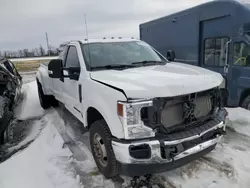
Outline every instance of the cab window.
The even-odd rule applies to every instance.
[[[226,47],[228,40],[228,38],[224,37],[217,37],[219,38],[215,38],[205,39],[204,57],[204,63],[205,65],[216,66],[225,66],[226,62],[226,54],[227,56],[226,49],[227,49]]]
[[[66,59],[65,66],[66,68],[73,67],[80,67],[80,64],[78,56],[76,47],[74,46],[70,46],[68,52]]]
[[[237,42],[235,43],[234,44],[234,50],[233,59],[234,65],[245,66],[250,66],[250,50],[249,46],[248,46],[243,42]]]

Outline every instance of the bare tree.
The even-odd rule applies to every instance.
[[[39,48],[35,48],[31,50],[33,52],[34,56],[40,56],[40,52]]]
[[[24,57],[28,57],[29,56],[29,52],[28,49],[24,49],[23,51],[24,53]]]
[[[45,52],[44,48],[40,45],[39,50],[40,52],[40,56],[45,56]]]
[[[23,51],[19,49],[18,52],[18,56],[20,57],[24,57]]]
[[[54,56],[58,55],[60,51],[58,47],[56,47],[50,46],[50,51],[48,52],[44,49],[42,45],[39,45],[41,46],[32,49],[24,48],[26,49],[21,49],[14,51],[0,51],[0,56],[3,56],[8,58],[11,57],[30,57],[45,56],[49,53]]]

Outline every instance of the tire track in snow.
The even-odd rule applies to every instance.
[[[107,180],[103,175],[99,174],[92,155],[89,150],[88,144],[84,145],[88,139],[88,134],[82,134],[85,132],[80,128],[84,126],[78,123],[80,122],[71,114],[64,108],[60,107],[56,109],[56,113],[58,114],[58,118],[55,118],[54,123],[53,123],[65,142],[63,148],[67,146],[73,155],[72,155],[70,163],[74,168],[76,172],[76,175],[79,180],[85,187],[94,188],[104,187],[111,188],[118,188],[122,187],[122,184],[118,182],[114,182],[111,180]]]
[[[200,161],[217,170],[220,172],[224,173],[229,179],[235,179],[236,173],[234,169],[231,165],[226,162],[224,162],[222,163],[211,157],[205,156],[201,158]]]
[[[245,152],[250,152],[250,137],[247,136],[234,131],[235,130],[229,129],[227,131],[227,135],[225,135],[223,139],[223,143],[227,144],[227,146],[232,148],[233,149]]]
[[[13,155],[23,150],[29,146],[40,134],[46,123],[45,124],[44,116],[40,117],[32,118],[29,119],[23,120],[13,119],[10,125],[10,126],[12,130],[12,136],[11,140],[4,145],[0,147],[0,163],[3,162],[8,159]],[[33,132],[35,133],[30,133]]]

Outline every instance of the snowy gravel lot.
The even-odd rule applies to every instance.
[[[16,108],[16,117],[17,121],[16,126],[23,124],[29,126],[26,136],[16,144],[8,144],[5,146],[9,152],[14,150],[18,151],[13,156],[0,164],[0,188],[80,188],[85,187],[89,188],[94,187],[129,187],[131,178],[123,177],[124,183],[114,182],[110,180],[106,180],[103,176],[99,174],[89,150],[88,133],[84,130],[80,124],[68,111],[63,108],[44,110],[40,107],[37,94],[36,82],[34,82],[35,74],[23,74],[24,79],[23,94],[23,101]],[[214,151],[203,157],[183,167],[164,173],[153,175],[152,180],[157,184],[159,183],[165,187],[178,188],[250,188],[250,180],[250,112],[240,108],[228,109],[230,119],[227,130],[227,135],[223,138]],[[19,151],[22,146],[26,146],[25,149]]]

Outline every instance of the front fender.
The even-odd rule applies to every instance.
[[[127,100],[123,93],[114,89],[97,82],[93,81],[90,82],[92,83],[86,85],[88,89],[83,96],[86,96],[83,101],[86,105],[83,107],[85,115],[84,121],[84,125],[87,126],[87,111],[89,107],[92,107],[99,111],[99,112],[103,117],[108,125],[111,132],[114,137],[120,138],[124,138],[124,133],[123,126],[117,114],[117,101],[119,100],[123,100],[123,101]]]

